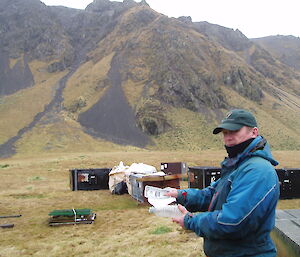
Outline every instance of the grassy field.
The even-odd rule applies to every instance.
[[[153,165],[159,170],[161,162],[185,162],[190,166],[217,166],[225,155],[224,151],[182,152],[124,151],[120,152],[105,152],[62,154],[54,154],[31,156],[18,156],[0,161],[1,182],[0,187],[0,215],[9,215],[22,214],[21,218],[0,219],[0,224],[15,223],[14,228],[6,229],[1,229],[0,252],[0,257],[21,256],[150,256],[156,257],[163,256],[204,256],[202,249],[202,239],[172,223],[170,219],[156,217],[148,213],[148,206],[140,205],[129,195],[112,195],[108,190],[90,191],[71,191],[69,181],[69,169],[80,168],[102,168],[116,166],[121,161],[128,165],[135,162]],[[47,223],[49,212],[55,209],[69,209],[71,208],[91,208],[97,215],[95,223],[91,225],[84,225],[53,227],[49,227]],[[300,167],[299,152],[294,151],[285,152],[274,152],[274,156],[281,163],[280,167]],[[277,206],[282,209],[300,208],[300,199],[293,200],[281,200]]]

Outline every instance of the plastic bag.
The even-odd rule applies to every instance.
[[[121,181],[120,183],[116,184],[112,192],[112,194],[122,195],[123,194],[128,193],[127,185],[125,181]]]
[[[130,166],[125,166],[122,161],[121,161],[118,166],[113,167],[109,174],[109,188],[112,193],[115,189],[116,185],[122,182],[123,181],[125,181],[125,175],[129,167]]]
[[[142,163],[134,163],[128,168],[128,172],[131,173],[145,174],[149,174],[156,173],[157,171],[155,167],[153,166]]]

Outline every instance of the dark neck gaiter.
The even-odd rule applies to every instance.
[[[243,152],[250,144],[254,139],[255,138],[251,138],[241,143],[234,146],[232,146],[230,147],[225,145],[226,150],[228,154],[229,159],[230,158],[233,158],[237,156],[238,154]]]

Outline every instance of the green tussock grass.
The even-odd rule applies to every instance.
[[[30,181],[34,181],[45,180],[45,178],[38,176],[34,176],[27,179]]]
[[[15,198],[16,199],[29,199],[36,198],[40,199],[42,198],[46,198],[46,196],[42,194],[13,194],[8,196]]]
[[[168,227],[164,226],[160,226],[154,229],[155,230],[150,231],[150,234],[153,234],[158,235],[168,233],[172,231],[172,229]]]

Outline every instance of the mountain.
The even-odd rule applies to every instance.
[[[138,3],[132,0],[113,2],[106,0],[95,0],[84,10],[55,6],[49,7],[37,0],[1,0],[0,5],[0,95],[0,113],[2,121],[0,127],[0,155],[4,157],[17,153],[62,152],[110,150],[123,150],[132,147],[157,150],[177,150],[218,149],[222,147],[221,138],[212,135],[211,131],[230,108],[248,108],[256,114],[262,134],[266,136],[274,149],[300,149],[300,136],[297,132],[300,124],[300,105],[299,98],[300,73],[282,61],[271,51],[244,36],[242,32],[206,22],[193,23],[189,17],[169,18],[152,10],[145,1]]]
[[[300,71],[300,39],[299,37],[289,36],[284,36],[279,35],[275,36],[271,36],[260,38],[250,39],[254,42],[264,48],[269,52],[272,54],[283,63],[287,65],[296,70]]]

